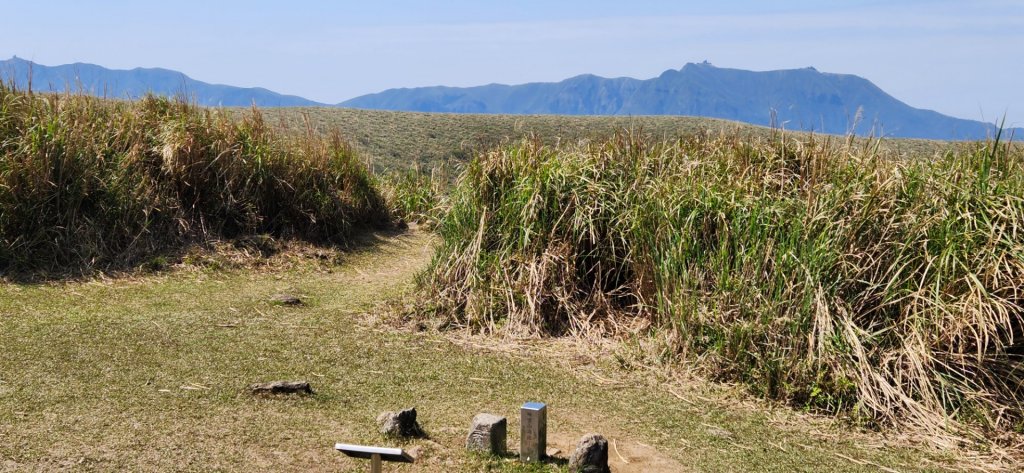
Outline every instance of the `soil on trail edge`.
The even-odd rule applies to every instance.
[[[609,465],[614,473],[680,473],[692,471],[670,457],[664,455],[653,447],[631,439],[605,436],[608,440],[609,456]],[[559,432],[548,436],[548,447],[560,450],[554,457],[568,460],[583,434],[574,436]]]

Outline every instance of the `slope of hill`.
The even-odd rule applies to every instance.
[[[295,96],[279,94],[263,88],[244,88],[208,83],[193,79],[180,72],[157,68],[138,68],[130,70],[114,70],[91,64],[79,63],[50,67],[16,57],[0,62],[0,80],[13,83],[23,90],[29,86],[29,78],[34,91],[82,91],[90,94],[115,98],[138,98],[148,93],[164,96],[171,96],[183,94],[205,106],[249,106],[253,104],[266,107],[323,105],[316,102]]]
[[[672,139],[701,133],[756,137],[771,135],[770,128],[717,119],[681,116],[593,116],[478,114],[403,112],[329,107],[282,107],[262,110],[267,122],[277,127],[302,132],[308,126],[319,132],[339,131],[376,170],[403,169],[414,166],[424,169],[453,165],[457,167],[469,161],[473,154],[501,143],[532,136],[548,144],[575,142],[579,140],[605,140],[616,133],[628,129],[639,130],[655,139]],[[950,149],[951,144],[938,140],[900,139],[885,139],[880,145],[897,155],[905,157],[929,157]],[[229,109],[231,113],[241,113],[243,109]],[[867,140],[857,139],[859,145]]]
[[[704,63],[688,64],[679,70],[669,70],[658,77],[646,80],[627,78],[608,79],[592,75],[577,76],[558,83],[534,83],[512,86],[495,84],[468,88],[434,87],[389,90],[352,99],[341,104],[346,107],[385,110],[469,113],[596,115],[677,115],[711,117],[762,125],[778,124],[790,129],[838,134],[853,132],[863,135],[941,139],[983,139],[993,135],[993,124],[945,116],[933,111],[914,108],[889,95],[866,79],[853,75],[822,73],[812,68],[759,72],[721,68]]]

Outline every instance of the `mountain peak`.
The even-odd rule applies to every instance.
[[[555,83],[533,83],[496,89],[468,88],[446,88],[443,94],[424,89],[389,90],[352,99],[341,104],[346,107],[403,111],[460,112],[515,114],[617,115],[686,115],[726,119],[766,126],[781,122],[788,129],[843,135],[852,132],[863,135],[944,139],[985,139],[993,134],[993,124],[944,116],[936,112],[914,108],[889,95],[866,79],[848,74],[823,73],[812,67],[761,72],[717,67],[707,60],[699,63],[688,63],[678,70],[668,69],[656,78],[641,80],[625,78],[608,79],[586,74]]]
[[[717,67],[707,60],[697,63],[689,62],[684,65],[679,71],[683,72],[688,71],[696,70],[700,70],[717,69]]]
[[[984,139],[994,135],[994,124],[954,118],[933,111],[914,108],[889,95],[867,79],[855,75],[819,72],[815,67],[760,72],[718,67],[707,61],[686,64],[679,70],[667,70],[658,77],[642,80],[625,77],[606,78],[587,73],[556,83],[533,83],[515,86],[495,85],[466,88],[442,87],[395,89],[355,98],[340,104],[347,107],[422,112],[589,115],[683,115],[719,118],[761,125],[781,123],[788,129],[840,134],[853,133],[888,136],[945,139]],[[278,94],[262,88],[244,88],[200,82],[178,71],[155,68],[112,70],[91,64],[80,63],[49,67],[16,56],[0,62],[0,81],[14,82],[18,87],[27,87],[29,76],[34,90],[64,91],[70,88],[93,94],[122,98],[137,98],[149,93],[168,96],[185,94],[205,106],[318,106],[322,104],[294,96]],[[1006,131],[1024,136],[1024,128]]]
[[[299,97],[280,94],[259,88],[244,88],[213,84],[192,79],[181,72],[166,69],[137,67],[129,70],[114,70],[87,63],[76,63],[57,66],[46,66],[15,56],[10,59],[0,61],[0,81],[12,82],[20,88],[27,88],[30,77],[33,90],[60,92],[68,90],[78,90],[95,95],[120,98],[138,98],[150,93],[163,96],[178,96],[183,94],[196,100],[201,106],[250,106],[254,103],[260,106],[318,106],[322,104]]]

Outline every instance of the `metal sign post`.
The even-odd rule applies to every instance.
[[[335,449],[351,457],[371,460],[371,473],[382,473],[382,464],[384,461],[406,463],[413,463],[414,459],[401,449],[397,448],[387,448],[355,445],[339,443],[335,445]]]
[[[521,408],[521,430],[520,461],[525,463],[541,461],[546,454],[546,405],[538,402],[527,402]]]

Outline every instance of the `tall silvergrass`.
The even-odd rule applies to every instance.
[[[444,211],[444,202],[450,186],[450,179],[445,167],[435,167],[429,174],[421,171],[419,167],[414,167],[406,170],[385,172],[378,175],[379,188],[389,206],[392,214],[415,223],[426,224],[431,224],[437,220]]]
[[[1024,158],[1020,150],[997,142],[970,144],[931,159],[908,160],[884,157],[877,146],[852,146],[852,141],[765,139],[699,136],[672,142],[654,142],[632,133],[609,141],[557,148],[526,141],[483,154],[470,164],[451,196],[451,208],[438,225],[444,241],[425,280],[437,310],[453,324],[483,331],[540,335],[640,327],[665,341],[671,355],[698,365],[721,378],[741,381],[760,394],[820,410],[851,415],[868,423],[918,425],[945,439],[1022,428],[1024,326]]]
[[[77,95],[30,94],[0,83],[0,271],[75,271],[127,264],[199,239],[237,236],[249,233],[266,233],[323,242],[343,242],[357,226],[387,221],[387,210],[369,175],[348,146],[338,137],[282,136],[269,129],[256,109],[237,121],[178,100],[150,97],[134,102],[112,101]]]

